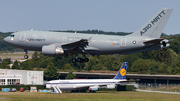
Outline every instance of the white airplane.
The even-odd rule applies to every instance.
[[[56,92],[61,93],[62,93],[63,90],[80,90],[84,91],[89,90],[90,92],[94,92],[99,89],[102,88],[112,89],[116,87],[117,84],[122,84],[120,83],[128,81],[124,78],[126,78],[127,68],[128,64],[129,63],[125,62],[123,64],[116,75],[113,79],[85,79],[79,80],[81,79],[65,80],[53,80],[46,83],[46,88],[49,89],[53,88]]]

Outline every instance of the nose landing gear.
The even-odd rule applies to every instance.
[[[28,54],[27,56],[28,51],[26,50],[23,51],[25,52],[24,59],[28,59]]]

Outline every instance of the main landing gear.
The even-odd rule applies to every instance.
[[[24,59],[28,59],[28,57],[27,52],[28,54],[27,50],[24,50],[25,53],[24,58]]]
[[[89,62],[89,60],[90,59],[86,58],[85,54],[83,54],[83,58],[79,58],[78,55],[79,54],[75,52],[76,58],[73,58],[72,61],[73,63],[77,62],[81,62],[81,63],[85,62]]]
[[[88,62],[90,60],[87,58],[82,59],[84,58],[75,58],[71,60],[73,61],[71,62],[75,62],[73,63],[78,62],[84,63],[82,62]]]

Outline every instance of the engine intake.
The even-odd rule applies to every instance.
[[[60,54],[64,54],[64,50],[62,48],[58,47],[56,47],[55,52],[55,54],[58,54],[56,55]]]
[[[47,46],[43,46],[42,49],[42,53],[45,55],[53,56],[56,55],[65,55],[64,52],[64,51],[61,46],[56,47],[58,46],[56,46],[51,45]]]

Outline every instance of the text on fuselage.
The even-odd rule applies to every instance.
[[[152,22],[147,25],[146,25],[145,29],[144,27],[142,31],[140,31],[141,37],[144,33],[145,35],[145,31],[146,32],[157,22],[164,16],[162,15],[166,15],[165,14],[164,10],[157,15],[152,21],[150,21]]]

